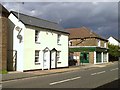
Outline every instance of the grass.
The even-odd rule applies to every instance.
[[[7,70],[2,70],[1,69],[0,74],[7,74],[8,73]]]

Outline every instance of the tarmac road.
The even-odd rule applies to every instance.
[[[116,80],[118,80],[118,64],[116,63],[105,67],[90,69],[82,70],[78,70],[62,73],[48,75],[42,76],[31,77],[29,78],[17,80],[9,81],[4,81],[2,84],[2,88],[94,88],[101,87],[108,83],[112,82]],[[118,84],[117,82],[115,86],[114,84],[114,88],[118,88]]]

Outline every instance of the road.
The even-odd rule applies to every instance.
[[[2,83],[2,87],[5,88],[96,88],[100,86],[104,86],[102,85],[109,83],[118,79],[118,64],[116,63],[114,64],[112,64],[106,67],[94,68],[86,70],[79,70],[68,72],[56,74],[47,75],[43,76],[32,77],[30,78],[17,80],[5,81]],[[117,86],[118,85],[114,86],[117,87]]]

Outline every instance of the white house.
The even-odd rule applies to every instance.
[[[8,38],[9,36],[9,42],[8,46],[9,50],[8,65],[8,69],[19,71],[33,70],[40,69],[44,70],[45,69],[49,69],[63,67],[68,67],[68,37],[69,33],[66,31],[56,23],[38,18],[30,16],[12,11],[11,10],[9,17],[8,17],[10,20],[10,27]]]
[[[117,39],[111,36],[111,37],[108,38],[108,41],[110,44],[120,46],[120,41]]]

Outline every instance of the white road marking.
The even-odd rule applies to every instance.
[[[75,80],[80,78],[82,77],[74,77],[76,78],[72,78],[68,79],[55,82],[49,84],[49,85],[53,85],[65,82]]]
[[[105,73],[107,71],[102,71],[100,72],[90,74],[92,75],[101,74],[101,73]]]
[[[96,75],[96,73],[92,73],[91,75]]]
[[[98,72],[97,74],[105,73],[107,71],[100,71],[102,72]]]
[[[118,70],[118,68],[114,68],[116,69],[111,69],[110,71]]]

